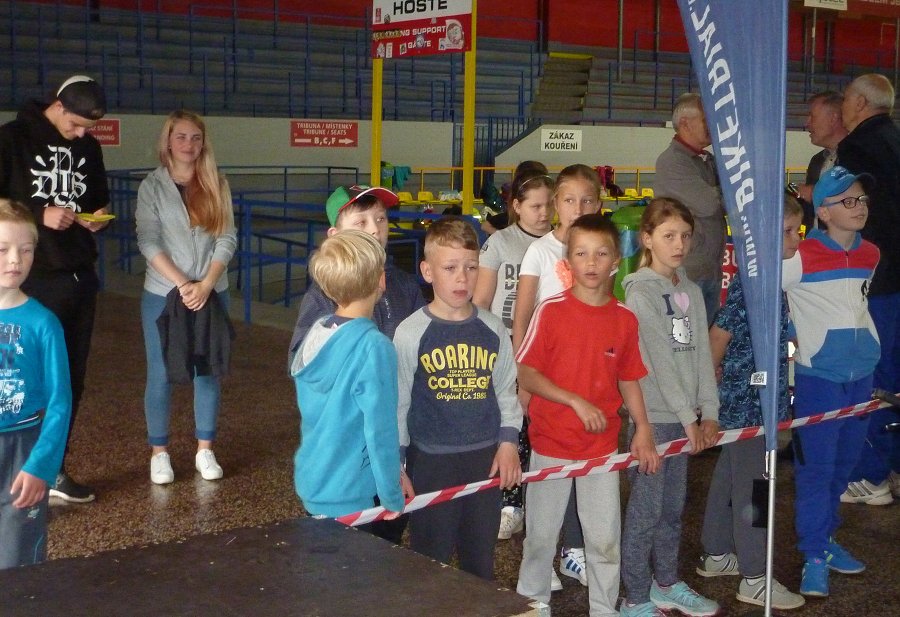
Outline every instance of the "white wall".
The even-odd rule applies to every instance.
[[[290,146],[290,123],[289,119],[210,117],[206,120],[219,165],[344,165],[357,167],[367,175],[370,161],[371,122],[359,121],[359,148],[299,148]],[[594,166],[602,164],[617,167],[654,167],[656,156],[666,148],[673,134],[670,128],[607,126],[569,126],[564,128],[581,130],[583,135],[582,151],[578,152],[542,152],[539,145],[540,129],[534,131],[497,158],[496,166],[513,167],[522,160],[536,159],[553,168],[580,162]],[[452,163],[452,123],[396,122],[383,122],[382,160],[413,167],[449,167]],[[121,119],[121,147],[103,147],[107,169],[150,167],[156,166],[155,144],[165,116],[135,115],[109,115]],[[812,146],[805,131],[789,131],[786,140],[786,166],[805,168],[810,158],[818,149]],[[14,119],[14,112],[0,112],[0,123]]]
[[[290,120],[265,118],[206,117],[208,131],[219,165],[314,165],[318,166],[337,165],[357,167],[368,173],[370,161],[371,121],[359,121],[358,138],[359,146],[354,148],[300,148],[290,146]],[[408,166],[448,167],[452,164],[452,123],[399,122],[385,121],[382,127],[382,160]],[[154,147],[166,116],[109,114],[106,118],[119,118],[121,122],[121,145],[117,147],[104,146],[104,159],[107,169],[155,167],[158,163]],[[14,119],[15,114],[11,112],[0,112],[0,124]]]
[[[674,134],[671,128],[608,126],[568,126],[544,125],[521,140],[497,158],[495,163],[499,167],[514,167],[523,160],[535,159],[554,169],[576,163],[583,163],[591,166],[610,165],[617,168],[638,167],[653,168],[658,155],[667,148]],[[540,150],[541,129],[557,128],[582,130],[582,148],[580,152],[553,152]],[[788,131],[786,138],[786,167],[806,167],[810,158],[821,149],[811,145],[806,131]]]

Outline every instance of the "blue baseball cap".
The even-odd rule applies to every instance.
[[[816,208],[822,206],[825,199],[842,193],[848,189],[853,183],[858,181],[867,183],[870,187],[874,184],[875,180],[873,176],[867,173],[863,173],[856,175],[851,174],[847,169],[841,166],[834,166],[820,177],[813,190],[813,203]]]

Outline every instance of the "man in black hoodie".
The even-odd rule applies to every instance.
[[[81,218],[86,215],[106,215],[109,195],[101,148],[96,139],[86,133],[106,112],[105,95],[100,85],[89,77],[76,75],[62,83],[49,105],[30,100],[14,120],[0,127],[0,196],[20,201],[30,208],[38,225],[39,237],[31,273],[22,289],[56,314],[63,326],[68,351],[73,403],[70,428],[70,436],[83,391],[99,282],[94,269],[97,251],[93,233],[103,228],[107,223]],[[50,488],[50,495],[72,502],[84,503],[95,499],[93,490],[77,483],[67,475],[64,463],[55,485]]]
[[[867,294],[869,311],[878,332],[881,348],[881,357],[875,371],[874,386],[895,394],[900,388],[900,128],[891,119],[895,98],[894,87],[886,77],[876,74],[865,74],[858,77],[845,89],[842,110],[842,121],[849,133],[838,145],[837,162],[854,174],[867,173],[875,178],[875,186],[869,188],[868,218],[860,234],[879,248],[881,257]],[[850,478],[850,484],[840,501],[878,505],[892,502],[891,493],[900,498],[900,433],[888,430],[889,426],[900,421],[900,409],[893,407],[879,410],[871,414],[868,437],[859,463]]]

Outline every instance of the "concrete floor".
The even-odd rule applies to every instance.
[[[86,393],[74,434],[69,469],[75,478],[93,486],[99,494],[97,502],[82,506],[54,505],[50,531],[50,559],[92,554],[104,550],[178,540],[204,533],[281,521],[304,514],[292,487],[292,457],[298,441],[298,419],[292,383],[286,374],[286,352],[294,311],[266,309],[268,326],[236,323],[238,335],[232,373],[223,386],[223,408],[215,450],[226,476],[219,482],[204,482],[192,468],[195,447],[189,388],[178,387],[174,396],[171,453],[177,481],[163,488],[149,483],[149,449],[146,445],[143,413],[144,361],[138,302],[134,294],[140,285],[131,280],[110,285],[120,293],[101,293]],[[804,608],[791,613],[797,616],[900,615],[900,509],[897,505],[884,507],[845,506],[841,541],[870,565],[866,572],[856,577],[833,575],[831,599],[809,601]],[[722,602],[727,614],[745,615],[751,607],[734,601],[737,579],[702,579],[693,573],[699,549],[699,528],[708,479],[716,455],[706,454],[691,460],[689,494],[682,551],[683,576],[694,588]],[[775,576],[794,591],[799,584],[800,558],[793,547],[791,466],[780,466]],[[521,537],[497,544],[496,573],[499,584],[514,589],[521,552]],[[573,580],[563,577],[564,590],[553,595],[554,616],[586,615],[586,590]]]

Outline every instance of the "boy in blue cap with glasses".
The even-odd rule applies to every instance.
[[[795,417],[805,417],[867,401],[871,395],[874,370],[880,356],[878,335],[868,311],[867,293],[879,258],[879,249],[859,235],[868,218],[868,198],[862,184],[873,181],[868,174],[854,175],[837,165],[821,177],[813,190],[813,201],[817,215],[827,226],[827,231],[811,230],[793,258],[783,261],[783,285],[797,333],[797,349],[795,355]],[[861,573],[866,567],[835,541],[834,535],[840,522],[838,514],[839,501],[859,457],[867,430],[868,416],[829,421],[794,430],[795,465],[795,521],[799,549],[805,557],[800,590],[803,595],[828,596],[828,570],[849,574]]]

